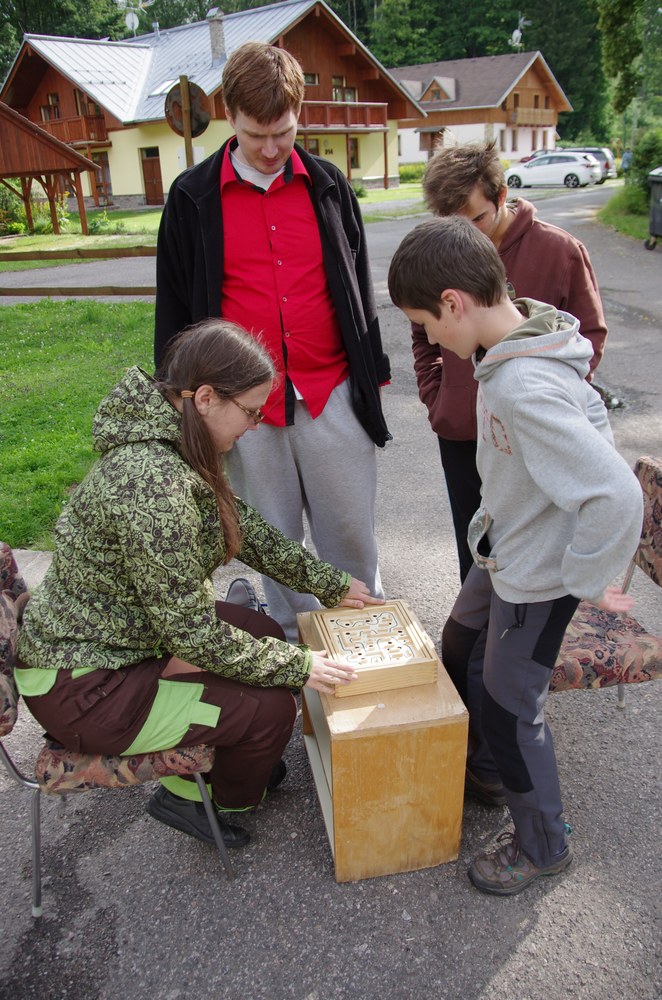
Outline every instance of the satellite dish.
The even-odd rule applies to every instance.
[[[210,119],[207,95],[196,83],[189,82],[189,88],[191,127],[191,137],[196,138],[207,129]],[[169,90],[165,100],[165,115],[168,125],[179,135],[184,135],[184,127],[181,92],[179,82]]]
[[[138,27],[139,23],[139,19],[137,15],[134,10],[129,10],[125,16],[125,24],[127,28],[135,33],[135,32]]]

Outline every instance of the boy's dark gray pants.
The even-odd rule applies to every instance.
[[[551,734],[544,717],[544,707],[552,671],[565,631],[579,601],[569,595],[550,601],[514,605],[499,598],[493,589],[489,572],[472,566],[442,633],[442,661],[470,712],[468,766],[481,781],[492,783],[502,780],[521,849],[539,867],[549,867],[567,847],[555,755]]]

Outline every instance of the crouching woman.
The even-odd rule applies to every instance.
[[[351,680],[352,670],[302,646],[287,644],[278,623],[266,615],[215,599],[210,573],[234,557],[296,591],[313,593],[325,606],[380,604],[359,580],[319,560],[264,521],[256,511],[233,495],[223,471],[223,456],[244,433],[256,431],[276,373],[271,358],[261,345],[238,326],[219,320],[206,320],[176,337],[158,381],[134,366],[100,404],[93,425],[94,445],[102,455],[72,496],[56,526],[54,558],[45,578],[26,607],[18,642],[17,684],[30,710],[50,736],[75,752],[129,755],[203,743],[217,747],[210,777],[214,803],[220,811],[241,811],[259,804],[269,782],[278,781],[280,757],[291,735],[297,709],[291,690],[305,685],[325,692]],[[148,811],[158,819],[210,843],[214,841],[194,781],[166,777],[148,805]],[[245,845],[249,834],[240,826],[221,823],[227,846]]]

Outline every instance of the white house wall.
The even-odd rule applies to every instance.
[[[555,148],[555,131],[553,127],[533,129],[529,127],[520,126],[516,128],[495,123],[481,123],[477,124],[455,125],[444,129],[443,146],[496,140],[503,159],[513,163],[530,154],[536,148]],[[428,151],[420,149],[420,133],[414,128],[398,129],[400,153],[398,157],[398,164],[428,162]],[[513,132],[516,132],[516,141],[517,149],[513,151]],[[501,144],[501,132],[505,133],[504,145]],[[533,146],[533,135],[536,131],[536,142]]]

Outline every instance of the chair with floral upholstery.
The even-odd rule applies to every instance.
[[[75,753],[48,739],[36,758],[34,778],[24,776],[14,763],[3,741],[11,732],[17,720],[19,698],[13,674],[17,621],[28,591],[19,573],[11,549],[6,543],[0,542],[0,758],[12,778],[31,793],[32,873],[32,913],[36,918],[42,914],[40,848],[41,834],[40,811],[40,792],[62,796],[95,788],[124,788],[158,780],[168,775],[193,776],[197,782],[218,850],[228,878],[232,878],[232,868],[203,775],[212,768],[215,748],[204,746],[172,749],[127,757]]]
[[[633,617],[604,611],[582,600],[567,630],[550,684],[551,692],[577,688],[599,688],[618,685],[618,707],[625,706],[625,685],[656,679],[662,672],[662,637],[651,634]],[[662,460],[642,456],[637,462],[634,471],[640,482],[644,496],[644,514],[640,542],[623,581],[623,589],[628,590],[635,568],[640,567],[658,586],[662,586]]]

